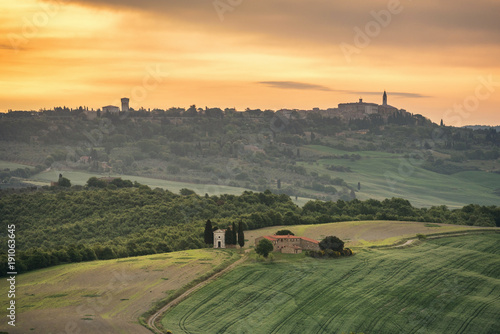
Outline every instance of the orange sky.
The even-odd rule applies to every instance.
[[[500,2],[492,0],[469,1],[393,0],[336,1],[322,0],[142,0],[50,0],[0,0],[0,110],[49,108],[64,105],[72,107],[83,105],[96,109],[109,104],[119,105],[119,98],[128,96],[132,107],[159,108],[198,106],[274,109],[291,108],[336,107],[338,103],[357,101],[361,96],[365,101],[381,103],[383,89],[387,90],[390,104],[450,125],[483,124],[500,125],[500,19]]]

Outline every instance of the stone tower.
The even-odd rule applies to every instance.
[[[219,230],[214,231],[214,248],[225,248],[225,230],[221,229],[217,229]]]
[[[387,106],[387,94],[385,90],[384,89],[383,100],[383,106]]]
[[[122,112],[128,112],[129,110],[129,98],[122,98],[121,100],[122,108]]]

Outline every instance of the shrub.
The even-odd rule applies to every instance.
[[[342,251],[342,255],[344,256],[348,256],[352,255],[352,251],[348,248],[346,248]]]
[[[289,230],[285,230],[287,229],[283,230],[280,230],[275,233],[275,235],[290,235],[294,236],[294,233]]]
[[[343,252],[342,251],[344,247],[344,243],[342,240],[335,236],[326,236],[319,244],[320,248],[323,250],[330,249],[334,251],[341,252]]]
[[[342,252],[336,251],[329,249],[316,251],[312,250],[306,251],[306,255],[311,257],[318,258],[338,258],[342,256],[349,256],[353,254],[351,250],[349,248],[345,248]]]
[[[179,191],[181,195],[185,196],[196,195],[196,194],[193,190],[185,188],[183,188]]]

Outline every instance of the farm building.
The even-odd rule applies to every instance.
[[[292,254],[296,254],[300,253],[304,250],[320,250],[319,243],[317,240],[312,239],[305,237],[301,237],[290,235],[275,235],[271,236],[265,236],[259,237],[255,239],[255,246],[257,246],[258,242],[263,239],[267,239],[272,242],[274,248],[273,251],[278,252]]]

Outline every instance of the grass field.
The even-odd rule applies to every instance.
[[[31,180],[35,181],[38,185],[42,184],[49,185],[51,181],[57,181],[60,172],[61,173],[70,180],[73,185],[85,185],[88,179],[93,176],[97,177],[112,176],[133,181],[136,181],[142,184],[147,185],[152,188],[162,188],[178,194],[180,189],[186,188],[194,191],[199,195],[203,195],[207,193],[210,195],[216,195],[227,194],[240,195],[245,191],[254,191],[249,189],[222,185],[200,184],[157,179],[145,177],[126,175],[104,175],[96,173],[92,173],[77,171],[63,171],[51,170],[40,173],[33,176],[27,182]],[[299,197],[296,201],[294,196],[293,202],[301,207],[303,205],[311,199]]]
[[[276,255],[274,262],[247,262],[221,278],[198,291],[165,314],[162,325],[176,334],[183,333],[339,333],[353,331],[369,334],[398,333],[500,333],[500,234],[487,234],[428,240],[419,246],[405,249],[364,249],[352,257],[333,260],[322,260],[307,258],[303,255]]]
[[[17,275],[16,292],[17,319],[15,328],[7,325],[6,321],[0,322],[0,332],[8,330],[9,333],[66,333],[69,327],[72,333],[88,334],[103,333],[151,333],[146,328],[138,324],[139,316],[151,308],[155,302],[167,297],[186,284],[216,267],[231,257],[231,251],[208,250],[194,250],[112,260],[67,264]],[[7,305],[7,281],[3,278],[0,282],[0,305]],[[5,319],[5,309],[1,313]]]
[[[23,168],[32,168],[32,166],[30,166],[22,164],[6,161],[0,160],[0,170],[10,169],[12,171],[19,168],[25,169]]]
[[[451,207],[461,207],[467,204],[473,203],[485,205],[497,205],[500,198],[492,192],[500,186],[500,174],[490,173],[482,171],[462,172],[450,175],[440,174],[421,168],[418,161],[414,161],[404,157],[400,154],[394,154],[383,152],[348,152],[321,146],[311,145],[301,149],[305,152],[309,151],[310,154],[339,155],[356,153],[360,155],[363,159],[354,161],[347,159],[321,159],[316,163],[299,163],[309,172],[316,172],[320,175],[328,174],[333,178],[338,177],[343,179],[354,188],[361,182],[361,190],[356,193],[357,198],[362,199],[374,198],[379,200],[394,197],[399,197],[407,199],[414,205],[420,207],[428,207],[438,203],[447,205]],[[331,165],[350,167],[353,172],[349,173],[330,171],[325,168]]]
[[[406,157],[402,154],[395,154],[386,152],[370,151],[349,152],[318,145],[306,145],[300,148],[303,156],[312,161],[299,161],[296,165],[304,167],[309,175],[314,172],[320,175],[328,175],[332,178],[343,178],[352,189],[357,189],[358,181],[361,185],[360,191],[356,191],[356,198],[363,200],[371,198],[382,200],[386,198],[399,197],[407,199],[414,205],[418,207],[428,207],[438,204],[443,204],[453,208],[462,206],[472,203],[484,205],[496,205],[500,201],[500,197],[493,192],[500,187],[500,174],[483,171],[462,172],[449,175],[441,174],[427,170],[421,167],[423,160],[416,160]],[[164,188],[176,193],[183,188],[191,189],[200,195],[240,194],[244,191],[249,189],[224,185],[215,185],[164,180],[150,177],[126,175],[112,175],[135,181],[153,187]],[[37,185],[48,184],[52,181],[56,181],[60,172],[70,179],[73,185],[83,185],[92,176],[102,177],[107,175],[77,171],[62,171],[54,169],[32,176],[28,181]],[[277,179],[281,177],[281,173],[285,173],[288,186],[293,187],[303,195],[293,202],[302,207],[311,197],[326,195],[318,191],[294,185],[297,174],[288,174],[278,168],[276,169],[265,169],[270,179]],[[333,171],[326,169],[331,165],[349,167],[353,172],[343,172]],[[0,160],[0,167],[14,169],[24,166]],[[352,155],[353,153],[362,157],[358,160],[330,158],[334,156]],[[483,161],[467,161],[466,166],[471,167],[485,168]],[[190,179],[190,175],[185,173],[184,178]],[[438,158],[440,154],[434,151],[434,155]],[[496,163],[491,161],[492,166]]]
[[[486,229],[499,230],[498,228],[490,228],[445,224],[431,224],[420,222],[380,221],[360,221],[356,222],[347,222],[307,225],[283,226],[274,226],[245,232],[246,247],[253,247],[255,238],[266,235],[274,235],[278,230],[285,229],[292,231],[295,235],[308,237],[319,241],[329,235],[334,235],[339,237],[346,243],[346,247],[362,247],[392,245],[406,238],[415,237],[416,234],[430,234],[480,230]]]

